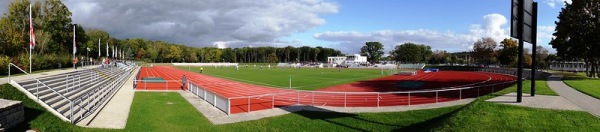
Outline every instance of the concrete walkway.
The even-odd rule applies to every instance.
[[[126,125],[132,102],[134,97],[135,91],[133,88],[133,81],[136,75],[140,68],[136,68],[131,76],[127,80],[123,86],[117,92],[104,106],[100,108],[97,112],[100,112],[96,116],[87,118],[79,122],[77,125],[87,127],[98,128],[121,129],[125,129]]]
[[[485,101],[490,102],[511,105],[513,105],[526,107],[539,108],[551,109],[562,110],[567,110],[584,111],[582,108],[569,101],[563,97],[559,96],[538,95],[534,96],[530,96],[529,94],[523,95],[522,102],[517,104],[516,100],[517,94],[513,92],[505,95],[499,96]]]
[[[589,113],[594,115],[600,117],[600,100],[580,92],[572,88],[565,84],[562,80],[562,76],[561,76],[554,75],[549,77],[547,82],[549,87],[561,96],[578,106]]]
[[[13,74],[21,74],[19,75],[15,76],[11,76],[11,80],[19,81],[24,80],[40,77],[52,75],[62,74],[64,73],[76,71],[81,70],[89,69],[99,67],[99,65],[94,65],[90,66],[86,66],[82,68],[74,69],[71,67],[72,68],[57,69],[44,72],[27,75],[22,74],[23,73],[19,71],[19,72]],[[0,78],[0,85],[8,83],[8,76],[6,77]]]
[[[469,103],[475,100],[474,98],[470,99],[464,99],[455,101],[445,102],[426,104],[406,106],[377,107],[349,107],[345,108],[341,107],[331,107],[315,106],[297,105],[284,107],[280,107],[266,110],[254,111],[247,113],[242,113],[227,115],[222,111],[218,109],[202,99],[187,91],[178,91],[182,96],[200,112],[212,123],[216,125],[223,124],[240,122],[260,119],[270,117],[283,115],[303,110],[312,111],[338,112],[345,113],[364,113],[387,112],[393,112],[426,109],[440,108],[445,107],[459,105],[464,105]]]

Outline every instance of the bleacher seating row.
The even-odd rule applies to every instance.
[[[107,67],[101,67],[70,72],[66,73],[35,78],[16,82],[19,86],[27,91],[29,95],[34,97],[33,100],[38,100],[40,104],[48,106],[55,112],[61,115],[56,115],[62,118],[61,119],[75,123],[80,121],[92,114],[115,93],[121,87],[132,72],[136,68],[136,64],[129,64],[117,63],[117,66],[111,65]]]

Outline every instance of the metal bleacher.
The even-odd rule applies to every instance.
[[[117,63],[117,65],[112,64],[107,66],[81,70],[65,73],[34,78],[12,82],[10,83],[19,88],[32,99],[37,101],[52,113],[64,120],[72,123],[76,123],[91,115],[92,114],[111,97],[115,94],[121,86],[125,83],[127,78],[131,75],[133,70],[137,67],[135,64],[129,64]]]

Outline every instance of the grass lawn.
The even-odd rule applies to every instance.
[[[571,73],[569,74],[563,74],[564,77],[563,80],[567,85],[581,92],[596,98],[600,99],[600,79],[587,78],[584,73],[577,74],[573,74]]]
[[[10,129],[9,131],[23,131],[32,129],[36,129],[42,131],[80,131],[84,128],[70,124],[72,123],[62,121],[57,117],[48,111],[36,102],[26,97],[27,96],[9,84],[5,84],[0,86],[0,98],[12,100],[17,100],[22,101],[23,105],[24,105],[25,119],[24,123],[21,123],[20,125]],[[89,129],[92,130],[101,130],[99,129]]]
[[[203,67],[203,74],[226,79],[253,84],[275,87],[282,88],[289,88],[290,84],[290,77],[291,79],[291,85],[294,89],[309,90],[313,90],[330,86],[349,83],[363,80],[367,80],[388,75],[387,70],[383,70],[385,75],[382,75],[382,69],[341,69],[340,73],[337,68],[304,68],[298,69],[286,67],[287,68],[273,68],[269,69],[264,65],[262,71],[259,66],[255,68],[252,64],[247,67],[243,63],[237,71],[234,67],[215,68],[213,67]],[[180,66],[179,69],[184,70],[190,70],[196,72],[200,72],[200,67],[190,67]]]
[[[546,80],[536,80],[536,95],[547,95],[558,96],[558,94],[548,87]],[[522,88],[524,95],[525,93],[530,94],[531,92],[531,81],[529,80],[525,80],[524,82],[523,80],[523,86]],[[506,89],[507,90],[497,92],[496,94],[508,94],[505,92],[516,92],[517,90],[516,83],[515,85]]]
[[[591,124],[596,122],[600,123],[600,119],[586,112],[562,110],[556,110],[533,108],[493,103],[484,101],[489,99],[509,93],[516,92],[516,84],[508,88],[479,98],[475,101],[453,115],[441,121],[440,125],[434,127],[435,131],[533,131],[600,131],[600,124]],[[536,80],[536,95],[558,95],[547,86],[545,80]],[[529,93],[530,85],[529,81],[523,81],[523,93]]]
[[[350,114],[331,112],[318,112],[302,111],[290,114],[251,121],[220,125],[212,125],[203,115],[198,112],[182,97],[178,93],[148,92],[136,92],[126,128],[122,130],[93,129],[78,127],[62,121],[45,110],[10,85],[1,85],[0,90],[0,98],[4,98],[25,101],[27,121],[18,128],[10,131],[19,131],[34,128],[44,131],[525,131],[600,131],[600,119],[585,112],[552,110],[529,108],[484,102],[481,100],[498,96],[494,94],[485,96],[466,106],[456,106],[436,109],[420,110],[401,112],[367,113]],[[499,92],[506,93],[511,92],[512,87]]]

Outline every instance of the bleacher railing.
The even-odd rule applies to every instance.
[[[73,101],[66,97],[62,94],[47,85],[39,80],[39,79],[34,77],[33,80],[37,81],[36,82],[36,91],[35,96],[34,96],[36,101],[39,102],[41,101],[39,97],[39,86],[40,84],[46,88],[46,89],[50,89],[53,92],[69,102],[68,104],[70,105],[70,109],[73,109]],[[8,68],[8,72],[9,76],[8,77],[8,81],[11,82],[11,67],[13,67],[13,66],[17,69],[26,74],[26,76],[27,76],[31,75],[25,71],[12,63],[9,63]],[[71,114],[71,118],[67,118],[63,116],[65,115],[56,115],[62,117],[69,120],[69,121],[73,123],[73,121],[72,117],[73,113],[71,111],[70,116]],[[22,89],[25,91],[27,91],[27,89]],[[26,92],[29,94],[32,94],[28,92]]]
[[[118,88],[124,84],[127,77],[133,73],[130,67],[129,71],[111,67],[110,72],[117,75],[117,78],[109,77],[110,83],[81,94],[78,98],[72,99],[68,98],[63,94],[53,88],[50,87],[41,81],[37,78],[33,78],[36,82],[36,91],[34,96],[36,101],[40,102],[39,93],[40,85],[47,89],[49,89],[56,94],[68,102],[69,107],[68,111],[70,111],[68,118],[64,115],[53,108],[48,106],[55,111],[54,115],[67,119],[70,123],[75,123],[90,115],[95,112],[102,102],[103,104],[109,96],[116,92]],[[99,75],[96,73],[100,71],[95,72],[91,69],[84,69],[86,70],[76,71],[76,75],[67,75],[65,79],[65,87],[66,94],[74,89],[78,89],[81,88],[81,74],[89,72],[90,76],[96,76],[89,79],[94,78],[96,82]],[[29,76],[29,74],[17,66],[9,62],[9,75],[8,80],[11,81],[11,67],[13,66],[19,70]],[[81,110],[85,110],[78,117],[73,116]],[[28,94],[33,94],[29,92],[25,92]],[[96,103],[91,104],[93,100]],[[27,89],[23,89],[24,91],[28,91]]]

